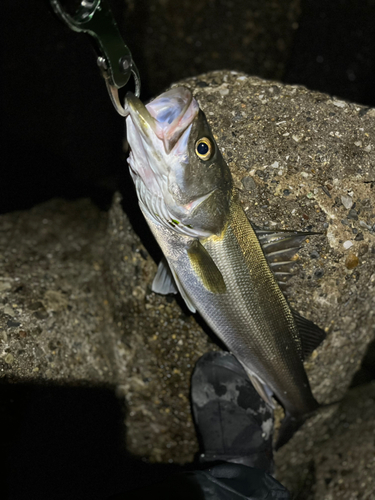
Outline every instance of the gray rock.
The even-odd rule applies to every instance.
[[[352,209],[350,209],[347,218],[353,220],[358,220],[358,215],[356,210]]]
[[[307,423],[309,438],[308,443],[302,432],[294,439],[294,446],[288,445],[278,453],[277,460],[278,467],[277,474],[279,480],[295,494],[297,498],[308,500],[370,499],[375,498],[375,443],[374,439],[375,425],[375,382],[348,391],[340,405],[336,405],[330,410],[325,410],[331,417],[325,420],[321,418]]]
[[[0,216],[0,249],[1,263],[0,358],[1,374],[13,379],[102,382],[116,384],[127,402],[128,449],[155,461],[191,462],[198,447],[190,415],[189,380],[195,362],[205,351],[217,348],[179,299],[157,296],[149,289],[157,266],[149,255],[152,246],[144,247],[121,209],[120,198],[116,196],[110,214],[101,213],[87,201],[67,202],[57,199],[28,211]],[[299,269],[291,281],[290,300],[294,308],[327,331],[327,339],[305,363],[314,394],[321,403],[332,403],[344,396],[370,342],[374,338],[375,282],[374,266],[375,244],[372,228],[375,214],[374,185],[375,149],[365,150],[354,145],[360,139],[364,147],[375,143],[375,112],[304,88],[269,82],[234,72],[215,72],[182,82],[192,88],[211,125],[218,143],[229,163],[244,208],[250,220],[258,225],[276,229],[310,230],[323,233],[311,236],[299,253]],[[276,456],[280,479],[296,491],[312,477],[317,498],[338,499],[341,486],[356,499],[364,487],[368,495],[370,483],[353,481],[358,469],[352,468],[347,476],[340,472],[341,484],[332,478],[325,491],[324,478],[330,465],[318,465],[321,450],[325,449],[334,468],[340,467],[336,444],[342,438],[334,433],[336,406],[331,406],[308,421],[296,435]],[[340,199],[350,191],[361,221],[351,220],[349,226],[340,223],[348,214]],[[241,181],[245,177],[253,178],[258,192],[254,198]],[[351,240],[353,226],[362,232],[363,241]],[[349,256],[357,266],[349,270],[345,264]],[[353,244],[346,250],[342,244],[349,240]],[[279,420],[282,415],[280,407],[275,413]]]
[[[146,260],[140,255],[146,251],[121,208],[121,196],[116,196],[109,217],[106,251],[106,277],[109,302],[120,334],[114,346],[116,353],[119,392],[125,397],[129,411],[127,421],[127,445],[134,454],[146,456],[154,461],[167,461],[187,462],[192,460],[197,448],[197,444],[190,410],[189,395],[190,376],[195,363],[204,352],[217,348],[203,331],[181,301],[174,298],[157,295],[151,292],[151,284],[157,269],[155,262],[148,256]]]
[[[342,195],[341,198],[342,204],[346,207],[344,208],[349,209],[351,208],[353,204],[353,200],[352,200],[351,196],[346,195]]]
[[[257,200],[241,191],[240,195],[248,218],[260,226],[271,220],[274,228],[303,230],[308,229],[324,233],[320,236],[313,236],[300,252],[300,270],[292,280],[290,298],[293,307],[327,331],[327,339],[305,363],[314,394],[321,403],[328,403],[342,399],[359,365],[367,347],[374,337],[375,287],[374,258],[359,257],[359,266],[350,270],[345,267],[345,261],[349,254],[361,255],[360,242],[354,241],[349,250],[345,250],[342,243],[351,238],[352,227],[362,230],[366,245],[375,248],[375,240],[372,233],[356,220],[350,220],[352,226],[343,226],[340,222],[347,214],[345,206],[334,201],[350,192],[358,210],[366,208],[367,221],[375,214],[375,197],[371,181],[375,179],[375,156],[354,146],[353,138],[361,131],[361,139],[368,144],[375,144],[375,122],[373,113],[358,105],[333,100],[328,96],[299,87],[278,85],[279,93],[273,93],[274,84],[255,78],[231,72],[205,76],[206,81],[215,78],[215,83],[203,89],[195,88],[194,79],[185,82],[192,88],[213,129],[220,147],[232,153],[230,168],[237,183],[246,172],[259,177]],[[281,482],[293,475],[305,481],[309,478],[306,466],[311,461],[311,448],[324,422],[331,422],[330,411],[322,412],[318,417],[307,422],[291,441],[275,456]],[[235,115],[241,109],[244,120],[237,122],[231,121],[230,114]],[[357,498],[358,485],[344,483],[345,487],[352,487],[352,498]],[[224,87],[230,90],[224,99],[217,90]],[[319,260],[307,258],[314,250],[319,254]],[[292,196],[282,196],[284,189],[291,189]],[[343,498],[336,489],[336,494],[325,498]],[[311,279],[318,269],[319,279]],[[322,190],[321,185],[329,191],[330,197]],[[294,491],[296,483],[289,481],[290,486]],[[259,176],[259,169],[269,175]],[[292,450],[298,450],[297,459]],[[324,222],[329,224],[325,231]]]
[[[1,301],[5,305],[0,313],[0,374],[8,379],[38,381],[48,380],[58,383],[66,383],[86,380],[92,383],[115,383],[116,377],[115,359],[112,342],[107,342],[111,337],[112,318],[103,283],[103,256],[107,214],[102,214],[87,200],[72,202],[54,200],[27,211],[0,216],[0,273],[3,286],[0,292]]]
[[[253,177],[247,176],[245,176],[242,180],[242,184],[246,191],[254,197],[257,195],[257,188],[256,183]]]

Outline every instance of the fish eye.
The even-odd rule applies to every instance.
[[[205,137],[203,137],[197,141],[195,147],[195,151],[198,157],[203,160],[208,160],[212,156],[213,150],[213,146],[211,140]]]

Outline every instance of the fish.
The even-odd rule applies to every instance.
[[[325,339],[325,332],[313,323],[292,310],[283,292],[294,262],[294,257],[304,239],[314,233],[264,230],[253,227],[242,207],[229,168],[218,147],[204,112],[200,108],[190,89],[183,87],[173,87],[145,105],[131,93],[126,94],[126,108],[129,114],[126,120],[127,138],[130,149],[128,164],[138,197],[139,206],[164,255],[152,285],[153,292],[165,294],[179,292],[191,312],[198,312],[231,353],[240,361],[257,391],[270,406],[274,407],[272,395],[282,404],[285,414],[279,432],[276,449],[285,444],[310,415],[320,407],[313,395],[302,361]]]

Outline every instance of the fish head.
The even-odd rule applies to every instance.
[[[129,113],[127,120],[127,136],[131,151],[128,160],[131,174],[135,184],[141,208],[145,214],[156,222],[173,228],[178,232],[190,235],[205,236],[221,233],[227,220],[232,189],[232,179],[229,169],[218,148],[206,118],[189,89],[182,87],[176,87],[162,94],[145,106],[134,94],[127,93],[126,104]]]

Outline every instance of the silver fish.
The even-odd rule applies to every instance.
[[[319,406],[312,394],[302,360],[324,339],[325,333],[311,322],[292,312],[280,288],[288,276],[292,263],[292,257],[309,233],[255,231],[240,205],[230,171],[218,148],[206,119],[189,89],[178,87],[165,92],[146,106],[131,94],[127,95],[126,103],[130,114],[127,119],[127,137],[131,150],[128,161],[142,212],[165,256],[159,267],[153,285],[153,290],[160,293],[175,293],[179,291],[192,312],[198,311],[216,334],[243,365],[255,387],[264,399],[272,406],[271,394],[280,401],[286,411],[276,448],[287,442],[309,414]]]

